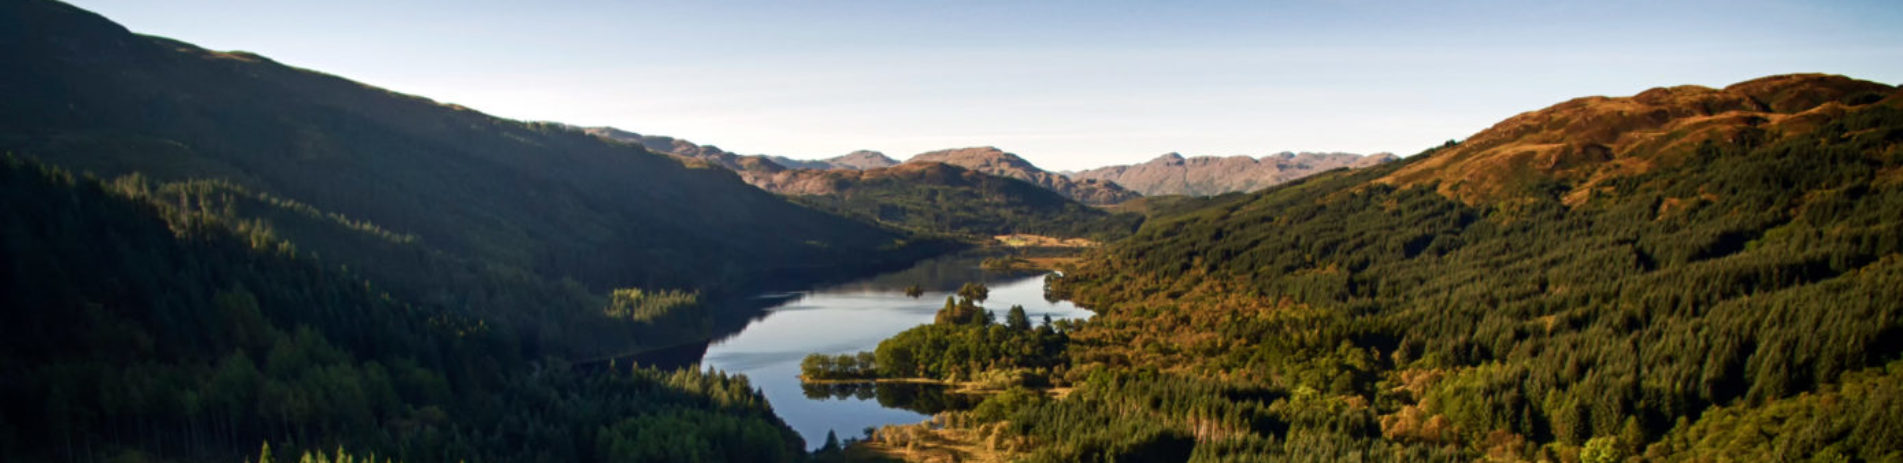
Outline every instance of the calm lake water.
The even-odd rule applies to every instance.
[[[700,361],[705,368],[747,375],[754,386],[761,389],[780,418],[803,436],[809,448],[821,446],[829,429],[842,439],[862,435],[863,429],[891,424],[916,423],[930,418],[928,413],[948,407],[968,406],[971,398],[946,394],[934,386],[904,385],[802,387],[798,379],[800,361],[810,353],[839,354],[874,350],[880,341],[917,325],[930,323],[951,292],[965,282],[985,282],[990,288],[989,299],[983,304],[1000,318],[1011,305],[1022,305],[1035,322],[1047,314],[1053,319],[1087,318],[1092,314],[1065,301],[1049,302],[1043,296],[1043,274],[998,274],[981,271],[973,258],[931,260],[913,268],[834,287],[800,293],[773,307],[738,333],[710,345]],[[927,292],[917,299],[904,295],[904,287],[918,285]]]

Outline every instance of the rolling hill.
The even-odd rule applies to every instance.
[[[790,169],[866,169],[892,166],[900,163],[879,152],[862,150],[831,158],[815,160],[802,160],[779,156],[757,155],[741,155],[725,151],[714,145],[699,145],[689,141],[665,136],[640,134],[610,127],[581,127],[582,132],[611,140],[640,145],[653,152],[700,160],[722,166],[741,174],[743,178],[749,178],[749,171],[744,164],[763,160],[779,167]]]
[[[799,170],[783,172],[774,177],[776,190],[788,192],[803,203],[850,216],[925,233],[947,233],[973,238],[1019,233],[1064,237],[1086,237],[1101,240],[1125,237],[1142,221],[1141,215],[1113,213],[1090,207],[1028,182],[976,172],[957,166],[932,162],[909,162],[893,167],[858,170]]]
[[[605,295],[613,288],[682,289],[716,298],[902,264],[943,249],[894,231],[804,207],[748,186],[731,172],[600,139],[560,124],[515,122],[278,63],[252,53],[211,51],[168,39],[138,35],[94,14],[54,2],[37,0],[0,4],[0,52],[12,70],[0,74],[0,90],[10,96],[0,108],[0,151],[107,178],[133,176],[157,189],[185,189],[184,206],[222,210],[275,231],[308,255],[350,268],[416,301],[468,310],[500,323],[523,327],[522,342],[570,351],[614,351],[645,343],[620,331],[587,334],[617,325],[599,322]]]
[[[615,461],[663,459],[670,461],[801,461],[803,445],[744,378],[694,371],[600,374],[573,370],[546,350],[518,342],[517,333],[464,311],[409,299],[357,274],[307,255],[259,222],[176,201],[202,192],[188,188],[154,189],[134,181],[103,182],[8,156],[0,160],[0,331],[0,420],[0,459],[11,461],[207,461],[292,460],[310,452],[334,452],[407,461]]]
[[[1362,155],[1346,153],[1298,153],[1284,152],[1259,158],[1248,156],[1203,156],[1185,157],[1176,153],[1169,153],[1142,164],[1109,166],[1064,174],[1074,179],[1094,179],[1112,182],[1147,196],[1172,195],[1210,196],[1233,192],[1251,192],[1317,173],[1338,168],[1361,168],[1394,161],[1399,158],[1389,153]]]
[[[1381,166],[1325,173],[1248,195],[1226,195],[1148,220],[1133,237],[1108,245],[1054,281],[1054,291],[1100,313],[1068,334],[1069,363],[1050,369],[1075,387],[1063,400],[1013,395],[952,418],[1026,461],[1147,460],[1452,461],[1798,461],[1882,461],[1903,456],[1903,399],[1903,141],[1903,92],[1893,86],[1830,75],[1771,76],[1717,89],[1693,86],[1652,89],[1631,97],[1586,97],[1514,117],[1459,142]]]
[[[749,183],[768,191],[790,195],[824,194],[809,186],[806,179],[828,177],[824,173],[800,171],[865,170],[897,166],[901,163],[875,151],[858,151],[829,159],[815,160],[799,160],[778,156],[733,154],[712,145],[700,145],[666,136],[643,135],[607,127],[581,128],[580,130],[606,139],[643,146],[653,151],[706,162],[732,170]],[[1114,204],[1141,196],[1111,182],[1095,179],[1074,180],[1066,176],[1042,170],[1016,155],[991,147],[979,147],[933,151],[915,155],[904,163],[938,163],[952,165],[984,174],[1026,181],[1086,204],[1097,205]]]
[[[1018,156],[993,147],[973,147],[920,153],[906,160],[907,163],[918,163],[933,162],[953,165],[981,173],[1022,180],[1045,188],[1082,203],[1093,205],[1110,205],[1141,196],[1112,182],[1090,179],[1074,180],[1065,176],[1043,170]]]

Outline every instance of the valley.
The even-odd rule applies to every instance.
[[[1066,107],[1076,119],[1049,126],[886,135],[858,127],[841,132],[914,153],[901,159],[858,147],[830,157],[751,154],[616,126],[511,119],[237,51],[220,51],[137,31],[90,10],[57,0],[0,0],[0,282],[0,460],[99,462],[367,461],[806,462],[1387,461],[1506,462],[1903,461],[1903,87],[1850,75],[1799,72],[1696,85],[1667,80],[1627,95],[1575,97],[1435,138],[1415,154],[1290,151],[1264,155],[1127,157],[1179,139],[1196,111],[1167,99],[1153,130],[1073,130],[1119,100],[1086,91],[1091,83],[1195,75],[1146,69],[1041,83],[1036,96],[980,85],[1046,67],[910,70],[905,78],[850,90],[874,94],[950,73],[1009,97],[936,107],[881,115],[953,127],[986,117],[1021,124],[1015,113]],[[648,114],[665,122],[725,121],[738,139],[798,132],[764,123],[789,112],[846,113],[877,98],[830,98],[818,104],[743,85],[688,101],[769,105],[756,119],[689,110]],[[1133,144],[1082,169],[1054,140],[1092,148]],[[806,86],[883,70],[854,68],[785,76]],[[1415,119],[1413,125],[1355,127],[1358,138],[1440,125]],[[693,73],[684,58],[666,71],[613,77],[635,81]],[[993,145],[972,133],[1025,144],[1023,155]],[[609,67],[596,56],[549,69]],[[1200,152],[1250,152],[1211,143]]]

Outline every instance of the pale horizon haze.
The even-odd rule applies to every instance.
[[[739,153],[814,159],[870,148],[900,159],[928,150],[994,145],[1054,171],[1143,162],[1170,151],[1190,155],[1263,155],[1283,151],[1390,152],[1405,156],[1450,139],[1461,139],[1513,115],[1584,95],[1624,96],[1653,87],[1690,84],[1719,87],[1762,76],[1801,72],[1831,73],[1896,85],[1903,75],[1903,4],[1891,1],[1577,2],[1448,1],[1127,2],[619,2],[388,1],[80,0],[71,2],[144,34],[171,37],[211,49],[252,51],[280,62],[514,119],[613,127],[645,134],[673,136]]]

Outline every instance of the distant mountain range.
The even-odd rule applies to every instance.
[[[1177,153],[1169,153],[1142,164],[1110,166],[1076,172],[1066,172],[1067,176],[1074,179],[1112,182],[1147,196],[1174,195],[1209,196],[1232,192],[1251,192],[1332,169],[1365,167],[1390,162],[1400,158],[1390,153],[1364,155],[1344,153],[1283,152],[1259,158],[1248,156],[1201,156],[1185,157]]]
[[[896,166],[902,164],[880,152],[863,150],[832,158],[817,160],[802,160],[770,155],[741,155],[729,152],[712,145],[701,145],[672,137],[641,134],[609,127],[588,127],[577,129],[606,139],[639,145],[653,151],[706,162],[733,170],[749,183],[766,190],[786,195],[812,195],[828,189],[813,182],[834,178],[812,171],[876,169]],[[993,147],[975,147],[936,151],[915,155],[905,163],[940,163],[957,166],[980,173],[1022,180],[1051,190],[1076,201],[1093,205],[1113,204],[1141,196],[1111,182],[1093,179],[1076,180],[1039,168],[1018,156]]]
[[[929,152],[916,155],[909,159],[906,163],[936,162],[959,166],[979,172],[1022,180],[1041,186],[1083,203],[1095,205],[1113,204],[1138,197],[1139,193],[1131,191],[1113,182],[1093,179],[1074,179],[1040,169],[1018,156],[993,147],[973,147]]]
[[[1209,196],[1232,192],[1251,192],[1331,169],[1368,167],[1400,159],[1389,152],[1375,154],[1284,152],[1259,158],[1248,156],[1183,156],[1173,152],[1142,164],[1109,166],[1076,172],[1052,172],[1039,168],[1018,155],[988,146],[933,151],[912,156],[906,163],[937,162],[961,167],[977,172],[1027,181],[1089,205],[1114,205],[1141,196],[1172,195]],[[742,155],[672,137],[641,134],[609,127],[584,127],[581,131],[612,140],[636,144],[653,151],[707,162],[736,171],[748,183],[781,194],[810,195],[821,189],[810,183],[820,177],[797,170],[860,170],[890,167],[902,164],[880,152],[863,150],[828,159],[803,160],[771,155]]]

